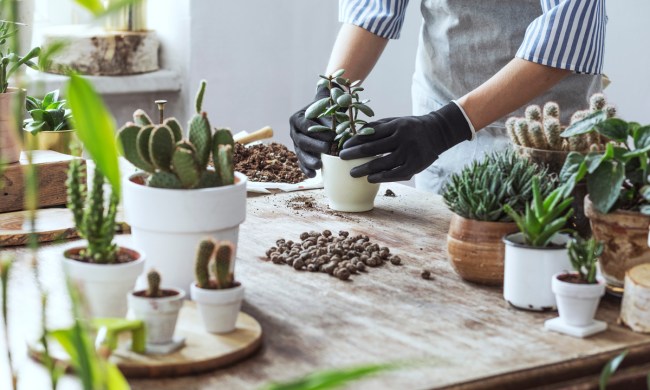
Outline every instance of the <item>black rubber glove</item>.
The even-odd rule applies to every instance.
[[[308,128],[314,125],[327,125],[324,121],[319,119],[313,120],[305,118],[305,111],[313,102],[329,96],[329,92],[326,86],[322,86],[318,88],[314,101],[297,112],[290,117],[290,135],[293,141],[296,154],[298,158],[301,170],[309,177],[315,177],[316,171],[322,167],[320,153],[329,153],[334,138],[336,134],[330,131],[322,132],[308,133]]]
[[[353,137],[344,144],[339,156],[344,160],[348,160],[387,154],[362,165],[353,168],[350,173],[354,177],[368,176],[368,181],[373,183],[409,180],[413,175],[422,171],[434,162],[442,153],[461,142],[472,138],[472,131],[460,108],[455,103],[451,102],[438,110],[422,116],[410,116],[384,119],[370,123],[363,127],[372,127],[376,131],[371,135],[358,135]]]

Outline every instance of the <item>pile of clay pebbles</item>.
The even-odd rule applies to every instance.
[[[394,265],[402,264],[399,256],[391,254],[388,247],[380,247],[377,243],[372,243],[367,235],[350,236],[348,231],[339,231],[337,238],[329,230],[325,230],[321,233],[317,232],[303,232],[300,236],[301,243],[290,240],[280,239],[276,241],[276,246],[269,248],[266,252],[266,259],[278,265],[288,265],[299,271],[323,272],[342,280],[348,280],[351,275],[366,271],[366,267],[379,267],[388,262]]]

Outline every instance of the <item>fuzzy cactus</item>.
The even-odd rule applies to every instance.
[[[153,269],[148,272],[147,276],[148,288],[147,286],[146,296],[151,298],[155,298],[163,296],[161,289],[160,291],[161,279],[160,274],[155,270]]]
[[[528,125],[529,137],[534,147],[538,149],[548,149],[548,145],[543,128],[542,123],[538,121],[530,121]]]
[[[560,112],[558,103],[551,101],[545,104],[543,108],[543,115],[544,119],[551,118],[555,118],[559,120],[560,118]]]
[[[589,115],[591,111],[587,110],[579,110],[581,111],[577,111],[571,116],[570,123],[571,124],[572,124],[583,119]]]
[[[563,138],[562,140],[561,133],[562,132],[561,125],[559,119],[552,116],[548,116],[544,118],[543,128],[549,146],[551,150],[562,150]]]
[[[195,271],[196,283],[198,287],[206,289],[212,288],[210,278],[209,266],[212,255],[214,253],[215,245],[214,241],[210,239],[206,239],[201,242],[197,251],[195,266]]]
[[[201,240],[197,254],[195,268],[196,280],[196,284],[199,288],[208,289],[225,289],[233,287],[234,281],[234,277],[231,271],[233,261],[234,249],[234,245],[229,242],[224,242],[217,244],[211,239]],[[216,280],[211,280],[211,271],[215,276]],[[214,253],[214,262],[211,261]]]
[[[606,104],[606,99],[603,93],[595,93],[590,97],[589,102],[590,102],[589,107],[589,111],[591,112],[602,111]]]
[[[525,118],[530,121],[541,121],[542,118],[542,114],[540,106],[536,105],[529,105],[525,110]]]
[[[217,187],[234,183],[234,165],[232,159],[234,144],[232,135],[228,129],[219,129],[213,133],[206,113],[201,111],[206,82],[202,80],[195,104],[197,112],[189,121],[188,139],[183,139],[183,130],[179,122],[174,118],[164,119],[161,124],[155,125],[144,111],[139,109],[134,112],[134,122],[127,123],[119,130],[118,137],[125,158],[138,168],[148,173],[147,185],[152,187],[182,189]],[[214,170],[208,168],[210,161],[214,163]],[[221,146],[230,146],[230,153],[227,147],[220,153]]]
[[[519,118],[515,123],[515,133],[519,141],[521,146],[529,147],[533,147],[533,144],[529,134],[528,121],[524,118]]]
[[[221,242],[216,251],[214,266],[214,273],[216,277],[217,284],[216,282],[217,289],[224,289],[231,288],[233,284],[233,275],[231,271],[231,267],[233,260],[234,248],[233,244],[226,242]]]
[[[616,107],[612,105],[606,105],[604,108],[605,113],[606,111],[607,117],[607,118],[611,118],[616,116],[617,112]]]
[[[506,119],[505,126],[508,134],[513,144],[517,145],[521,145],[521,144],[518,138],[515,130],[515,126],[517,121],[517,118],[513,117]]]

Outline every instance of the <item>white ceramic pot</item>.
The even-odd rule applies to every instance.
[[[192,282],[191,289],[191,299],[196,302],[206,330],[211,333],[226,333],[234,331],[244,296],[244,287],[241,285],[228,289],[202,289]]]
[[[373,157],[351,160],[342,160],[337,156],[333,156],[326,154],[321,154],[322,164],[322,174],[325,193],[328,199],[330,209],[338,211],[349,212],[362,212],[374,209],[374,200],[380,185],[367,182],[367,177],[356,178],[350,177],[350,172],[353,168],[366,163],[375,159],[377,157]]]
[[[147,290],[142,290],[137,292],[133,292],[128,295],[129,306],[133,314],[135,319],[141,319],[146,325],[147,344],[168,344],[172,342],[179,312],[183,305],[183,301],[185,294],[184,290],[173,288],[162,288],[161,290],[175,293],[175,295],[153,298],[147,297],[142,294]]]
[[[505,246],[504,273],[504,297],[511,305],[522,309],[540,311],[556,310],[556,301],[551,286],[552,275],[572,269],[566,245],[571,238],[564,234],[557,234],[551,241],[559,247],[545,248],[536,248],[525,245],[522,233],[507,235],[504,239]]]
[[[134,287],[138,276],[143,272],[145,257],[144,253],[125,248],[119,248],[120,251],[127,251],[137,260],[119,264],[97,264],[83,262],[67,258],[69,253],[77,253],[84,248],[77,247],[64,251],[63,271],[80,290],[90,311],[90,315],[95,318],[124,318],[127,313],[127,295]]]
[[[210,237],[218,241],[227,240],[237,246],[239,226],[246,218],[246,176],[236,171],[236,184],[228,186],[191,190],[154,188],[135,183],[131,180],[136,174],[124,180],[123,197],[126,221],[131,226],[133,239],[136,247],[141,248],[147,255],[147,269],[154,268],[161,274],[161,278],[171,285],[180,287],[187,290],[194,280],[194,265],[196,251],[201,240]]]
[[[584,327],[593,324],[596,311],[601,298],[604,294],[606,285],[603,279],[598,279],[598,283],[592,284],[580,284],[561,281],[558,277],[567,273],[562,272],[552,276],[552,290],[556,297],[558,311],[560,317],[564,323],[571,326]]]

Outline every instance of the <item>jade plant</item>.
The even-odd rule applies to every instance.
[[[147,274],[147,288],[145,296],[151,298],[156,298],[164,296],[160,288],[161,280],[160,274],[156,270],[152,269]]]
[[[568,251],[570,260],[573,268],[578,274],[581,281],[585,283],[592,284],[597,283],[596,277],[597,267],[597,259],[602,255],[604,246],[602,242],[598,241],[593,237],[588,240],[586,240],[579,238],[572,240],[568,243]]]
[[[304,114],[307,119],[322,119],[329,122],[329,125],[320,124],[311,126],[307,131],[312,132],[319,132],[330,131],[336,133],[330,154],[337,155],[345,141],[356,135],[369,135],[374,133],[374,128],[366,127],[367,121],[359,117],[360,112],[369,117],[374,116],[374,112],[367,104],[369,100],[361,100],[359,93],[363,91],[363,87],[359,86],[361,80],[353,81],[344,77],[345,69],[340,69],[328,76],[320,75],[318,86],[328,88],[329,96],[318,100],[308,107]]]
[[[539,177],[534,176],[532,180],[532,185],[533,199],[526,206],[524,212],[517,212],[508,204],[504,205],[504,210],[515,222],[520,231],[523,235],[525,244],[534,247],[542,248],[547,247],[551,244],[553,237],[558,233],[562,231],[573,213],[571,206],[573,199],[572,197],[564,198],[565,189],[561,187],[556,188],[548,196],[543,197],[541,190]]]
[[[23,128],[33,134],[36,134],[41,131],[54,131],[71,130],[71,110],[67,108],[67,101],[59,98],[59,90],[55,90],[48,93],[41,99],[30,96],[26,96],[26,108],[31,117],[23,121]]]
[[[226,242],[222,242],[217,245],[213,240],[209,239],[201,241],[197,254],[195,268],[196,283],[198,287],[205,289],[226,289],[235,287],[234,274],[230,271],[233,260],[234,247],[232,243]],[[212,273],[215,278],[210,277]]]
[[[452,212],[467,219],[496,222],[511,222],[512,218],[503,209],[503,205],[508,205],[517,212],[523,211],[527,202],[533,198],[532,183],[532,177],[539,176],[547,178],[540,185],[542,195],[546,196],[555,188],[556,180],[547,175],[547,169],[519,156],[509,150],[504,152],[496,152],[489,155],[482,161],[474,161],[457,174],[452,175],[443,192],[443,198],[446,204]]]
[[[138,168],[148,173],[146,184],[152,187],[178,189],[187,189],[216,187],[234,184],[234,166],[233,159],[234,143],[232,135],[228,129],[216,130],[213,135],[206,113],[201,111],[206,82],[202,81],[195,100],[196,113],[189,122],[188,139],[183,138],[183,130],[179,122],[174,117],[165,119],[159,124],[154,124],[149,116],[142,110],[134,111],[134,122],[127,123],[119,130],[118,139],[122,146],[124,157]],[[212,161],[214,169],[208,167]]]

